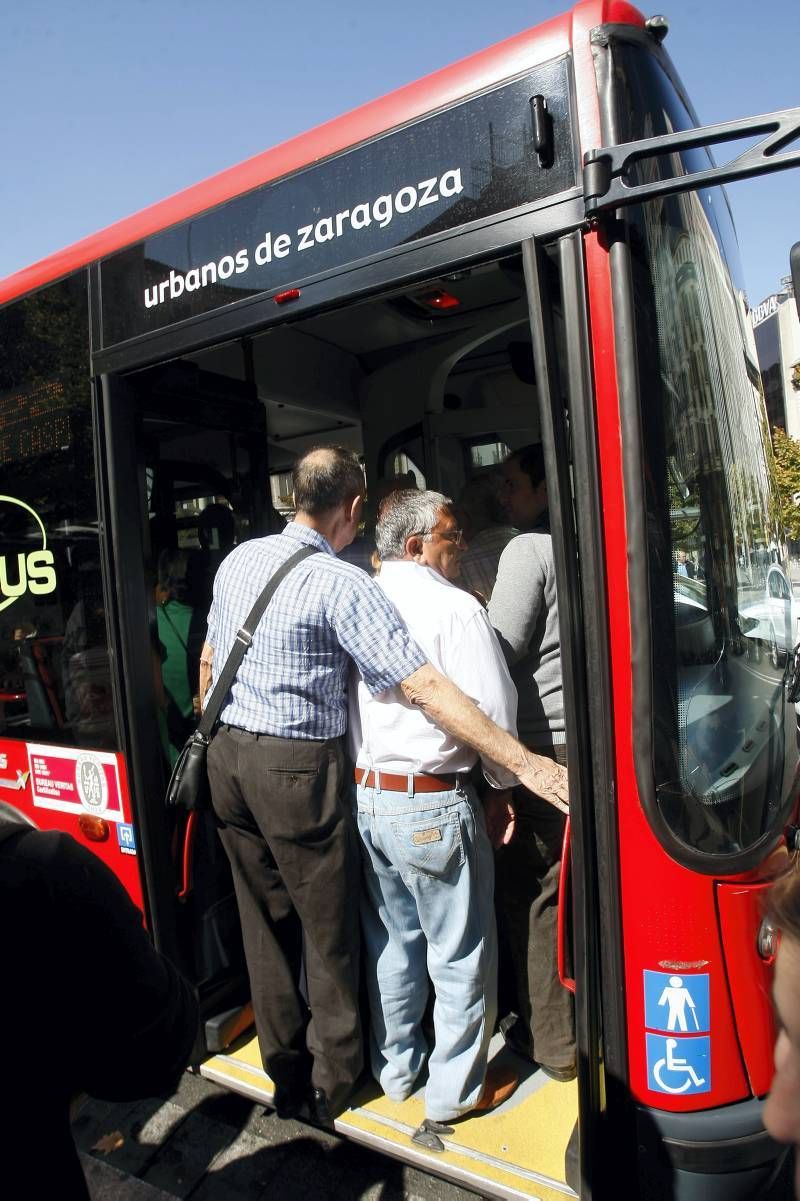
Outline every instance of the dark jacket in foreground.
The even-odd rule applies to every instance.
[[[68,1123],[70,1100],[81,1091],[108,1100],[129,1100],[171,1091],[189,1058],[197,1027],[197,1006],[191,987],[153,947],[137,910],[112,872],[68,835],[33,829],[7,805],[0,804],[0,911],[2,915],[2,983],[0,987],[0,1026],[4,1041],[3,1066],[4,1117],[0,1126],[0,1194],[9,1201],[16,1197],[82,1199],[89,1197]]]

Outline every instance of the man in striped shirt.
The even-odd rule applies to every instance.
[[[240,626],[271,575],[304,544],[319,550],[296,566],[278,588],[253,637],[220,716],[220,725],[209,749],[208,766],[213,802],[235,883],[262,1059],[276,1087],[276,1108],[283,1117],[305,1112],[323,1124],[343,1108],[363,1066],[358,1003],[358,853],[350,806],[352,783],[341,742],[347,723],[347,680],[352,662],[374,696],[399,684],[407,698],[459,739],[491,757],[531,787],[565,796],[565,778],[558,766],[529,752],[491,721],[430,665],[374,579],[336,557],[357,533],[364,500],[363,474],[357,456],[341,447],[312,449],[296,463],[293,476],[296,516],[282,533],[242,544],[227,557],[217,573],[201,667],[201,694],[223,667]],[[298,987],[301,963],[305,965],[307,1001]]]

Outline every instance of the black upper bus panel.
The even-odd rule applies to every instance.
[[[436,234],[541,200],[576,185],[577,177],[569,100],[569,61],[564,57],[541,66],[530,74],[239,197],[112,256],[101,264],[103,341],[104,348],[261,293],[272,292]]]

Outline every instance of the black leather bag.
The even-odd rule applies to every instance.
[[[234,645],[225,663],[207,703],[198,727],[186,741],[173,768],[167,788],[165,802],[167,807],[190,811],[210,808],[211,798],[207,769],[207,752],[217,720],[244,655],[251,644],[254,631],[278,586],[295,565],[317,551],[317,547],[305,546],[287,560],[273,575],[253,607],[242,627],[237,633]]]
[[[210,740],[196,730],[182,748],[173,768],[167,788],[166,803],[168,807],[182,809],[188,811],[206,809],[210,807],[210,790],[207,771],[207,753]]]

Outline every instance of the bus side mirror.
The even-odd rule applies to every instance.
[[[795,301],[798,312],[798,316],[800,316],[800,242],[796,242],[792,247],[790,251],[790,268],[793,286]]]

